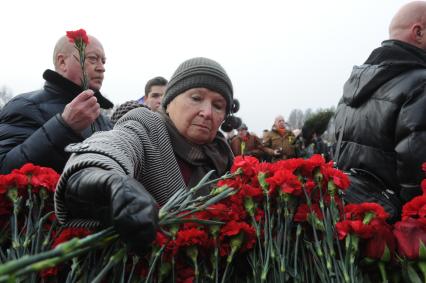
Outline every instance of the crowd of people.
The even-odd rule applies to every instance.
[[[53,168],[62,174],[55,195],[55,210],[60,224],[89,227],[113,226],[130,247],[137,251],[144,250],[155,237],[158,207],[166,203],[175,192],[196,185],[212,168],[215,172],[210,178],[221,176],[230,169],[235,155],[250,155],[269,162],[298,157],[308,157],[316,153],[335,161],[338,168],[350,174],[352,184],[346,194],[347,202],[375,201],[383,204],[392,216],[398,217],[400,205],[421,193],[420,185],[423,175],[421,164],[426,161],[426,23],[426,2],[416,1],[405,5],[396,13],[389,27],[389,39],[371,53],[363,64],[355,67],[345,86],[335,117],[336,129],[336,142],[333,157],[318,132],[294,132],[287,128],[282,114],[277,116],[272,127],[260,138],[249,132],[247,126],[235,115],[240,106],[234,95],[232,83],[224,68],[217,61],[200,57],[189,59],[180,64],[169,81],[159,76],[147,82],[143,98],[125,103],[117,108],[110,119],[101,113],[101,109],[113,108],[113,104],[100,93],[105,71],[105,52],[100,41],[92,35],[86,49],[86,73],[89,80],[89,90],[83,90],[81,79],[83,75],[75,48],[64,35],[54,47],[53,58],[54,70],[46,70],[43,74],[45,82],[43,89],[16,96],[0,111],[0,173],[5,174],[29,162]],[[236,129],[239,133],[228,141],[219,129],[226,133]],[[206,186],[199,194],[207,194],[210,188]]]

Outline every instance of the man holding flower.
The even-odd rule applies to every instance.
[[[85,46],[84,73],[82,72],[81,57],[70,37],[64,36],[59,39],[54,49],[53,60],[55,71],[47,70],[42,74],[46,82],[43,89],[15,96],[0,112],[0,174],[4,174],[29,162],[39,165],[50,167],[61,173],[70,154],[65,152],[64,148],[71,143],[81,142],[92,134],[93,125],[96,130],[108,130],[112,128],[108,119],[99,112],[101,108],[112,108],[113,104],[99,92],[103,82],[105,69],[105,53],[101,43],[94,36],[88,36],[82,31],[87,42]],[[84,77],[86,77],[87,86],[84,86]]]

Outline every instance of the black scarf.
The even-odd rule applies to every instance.
[[[232,165],[233,159],[233,154],[225,138],[224,138],[219,131],[212,143],[201,145],[193,144],[186,139],[180,134],[169,116],[162,111],[159,111],[160,115],[164,118],[175,155],[191,166],[191,177],[188,186],[190,188],[194,186],[211,170],[215,170],[215,172],[210,178],[216,178],[222,176],[229,170]]]

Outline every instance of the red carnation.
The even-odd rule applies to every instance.
[[[399,255],[403,256],[410,260],[415,260],[419,259],[420,253],[420,245],[421,243],[426,246],[426,225],[421,222],[411,218],[406,219],[406,220],[395,223],[393,232],[396,238],[397,242]],[[426,260],[426,258],[422,258],[421,260]]]
[[[5,175],[0,175],[0,194],[2,194],[6,193],[9,189],[13,188],[17,188],[19,192],[20,191],[25,190],[22,193],[26,194],[26,189],[28,184],[28,177],[18,172],[12,172],[12,173]]]
[[[372,236],[373,232],[373,227],[370,225],[362,224],[364,223],[360,220],[344,220],[337,223],[336,223],[335,227],[338,234],[338,238],[341,240],[345,238],[348,234],[354,234],[360,237],[361,238],[368,238]]]
[[[303,204],[299,205],[296,212],[294,216],[294,221],[297,222],[304,222],[308,221],[308,217],[314,213],[315,217],[321,220],[323,219],[323,215],[319,206],[319,204],[312,204],[310,208],[307,204]]]
[[[249,197],[253,198],[258,199],[263,197],[263,192],[261,188],[260,187],[256,187],[248,184],[244,184],[241,189],[241,190],[238,191],[238,195],[243,198],[244,197]]]
[[[33,175],[38,174],[40,170],[42,167],[34,165],[35,164],[30,163],[26,163],[19,169],[15,169],[11,172],[18,172],[22,174],[29,175]]]
[[[38,174],[33,175],[31,179],[31,184],[35,187],[43,187],[47,189],[49,191],[54,192],[56,187],[56,185],[59,179],[60,175],[50,168],[41,167],[38,173]]]
[[[220,255],[223,256],[229,255],[231,248],[230,244],[230,240],[234,237],[241,235],[243,236],[243,241],[239,249],[241,252],[252,248],[256,241],[256,236],[255,229],[251,226],[244,222],[231,221],[223,226],[220,232],[220,243],[221,241],[220,250]]]
[[[316,154],[311,157],[311,158],[305,160],[305,161],[302,166],[302,174],[305,176],[309,176],[313,174],[315,168],[321,167],[322,166],[326,164],[323,156],[318,154]]]
[[[272,177],[266,179],[266,182],[270,184],[270,191],[273,192],[278,188],[281,188],[281,191],[290,195],[300,196],[303,194],[302,187],[302,186],[297,176],[293,174],[293,172],[289,170],[285,169],[281,170],[276,171]]]
[[[169,240],[169,239],[166,235],[161,232],[157,232],[156,237],[156,238],[153,244],[158,246],[161,247],[166,244]]]
[[[258,163],[255,167],[255,171],[258,172],[267,173],[272,171],[271,166],[273,164],[266,162],[262,162]]]
[[[68,241],[74,238],[82,238],[87,236],[93,233],[89,230],[84,228],[65,228],[54,240],[53,244],[52,245],[52,249],[53,249],[60,244]]]
[[[345,206],[344,211],[347,219],[354,220],[364,220],[364,219],[367,215],[368,214],[372,213],[374,218],[378,219],[385,220],[389,217],[389,215],[384,209],[382,206],[376,203],[361,203],[359,204],[349,204]]]
[[[285,169],[290,171],[293,172],[300,168],[306,161],[304,160],[306,159],[298,158],[292,158],[294,159],[281,160],[277,162],[271,164],[270,167],[272,172],[276,172],[276,171]]]
[[[350,183],[349,179],[347,175],[341,171],[331,167],[332,177],[334,184],[342,190],[344,190],[348,188],[350,184]]]
[[[384,221],[377,220],[373,220],[371,224],[374,228],[371,238],[367,239],[364,246],[363,250],[364,256],[369,257],[367,258],[389,262],[393,256],[395,250],[396,244],[395,238],[392,232],[392,227]],[[387,259],[387,255],[385,252],[387,248],[389,252],[389,256]]]
[[[40,276],[45,279],[50,278],[48,277],[56,278],[59,270],[59,268],[55,266],[55,267],[48,268],[43,270],[40,272]]]
[[[177,233],[174,248],[174,254],[175,254],[182,248],[193,246],[197,246],[202,247],[207,245],[209,241],[208,240],[208,236],[205,231],[200,230],[195,228],[190,228],[192,229],[183,230],[179,230]]]
[[[206,208],[206,210],[201,212],[201,218],[204,219],[209,219],[223,221],[228,221],[230,217],[231,208],[222,203],[219,203],[211,205],[210,206]]]
[[[418,196],[414,198],[408,202],[403,206],[402,213],[402,220],[404,221],[410,219],[408,218],[413,218],[417,219],[426,225],[426,195],[421,195],[423,196]]]
[[[78,30],[72,31],[68,31],[67,30],[66,35],[71,43],[74,43],[79,41],[80,40],[86,44],[86,45],[89,44],[89,39],[85,30],[84,29],[80,29]]]
[[[231,168],[231,172],[234,173],[239,169],[241,168],[243,172],[243,175],[247,177],[251,177],[257,174],[254,169],[259,163],[258,159],[254,157],[250,156],[239,156],[235,157],[234,162]]]

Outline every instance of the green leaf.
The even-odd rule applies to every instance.
[[[409,282],[416,283],[422,283],[422,281],[417,273],[413,267],[409,264],[407,266],[407,273],[409,281]]]
[[[419,248],[419,259],[422,260],[426,260],[426,247],[421,239],[418,240],[420,241]]]

